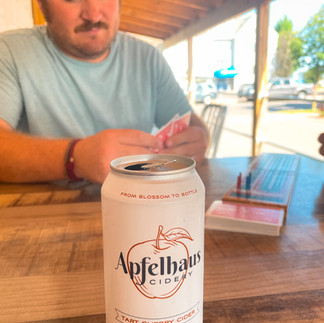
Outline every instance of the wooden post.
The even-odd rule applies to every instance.
[[[191,37],[187,39],[188,49],[188,68],[187,72],[188,84],[188,99],[191,105],[193,106],[195,103],[195,92],[193,89],[195,88],[194,84],[195,82],[193,74],[193,38]]]
[[[32,5],[33,15],[34,25],[42,25],[46,23],[43,15],[38,5],[36,0],[32,0]]]
[[[269,1],[267,0],[257,6],[257,21],[256,44],[256,54],[255,77],[255,94],[254,101],[253,136],[252,155],[255,156],[259,153],[262,145],[262,138],[260,137],[259,128],[262,112],[267,109],[268,103],[268,98],[266,97],[267,89],[267,62],[268,40],[269,14]]]

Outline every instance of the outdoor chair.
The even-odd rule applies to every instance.
[[[226,106],[217,104],[210,104],[205,106],[202,112],[202,118],[208,128],[210,139],[206,153],[205,157],[209,158],[216,157],[217,150],[220,139],[220,136],[222,131],[227,109]]]

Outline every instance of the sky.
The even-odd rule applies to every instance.
[[[286,16],[293,22],[293,31],[300,31],[306,24],[311,16],[312,16],[319,11],[321,6],[324,5],[324,0],[275,0],[270,3],[270,22],[269,20],[270,27],[274,27],[278,21]]]
[[[269,69],[277,48],[278,35],[274,28],[278,21],[286,16],[293,22],[293,31],[301,31],[311,17],[319,11],[322,5],[324,5],[324,0],[273,0],[270,3],[269,30],[268,49]],[[187,68],[186,61],[178,58],[185,56],[187,51],[186,44],[181,43],[165,51],[164,53],[169,62],[174,72],[178,77],[180,79],[186,75]],[[212,64],[211,62],[215,63],[214,59],[208,56],[213,56],[214,52],[210,50],[210,38],[206,44],[202,43],[199,43],[198,51],[199,59],[196,59],[195,67],[197,71],[194,72],[203,75],[208,74]],[[244,80],[245,84],[251,82],[250,80]],[[225,34],[225,30],[221,29],[221,34]],[[245,35],[250,39],[250,33]],[[250,64],[245,64],[248,69]],[[250,78],[255,77],[251,73]],[[217,30],[222,27],[217,26]],[[214,35],[210,37],[220,37]],[[206,50],[202,48],[206,48],[202,46],[207,46]],[[232,29],[229,34],[233,33]],[[202,55],[205,59],[201,59]],[[228,23],[226,28],[229,28]],[[246,55],[249,57],[250,53]]]
[[[273,60],[272,59],[275,54],[277,46],[277,40],[278,34],[274,30],[275,26],[279,20],[284,18],[285,16],[292,21],[293,25],[293,30],[298,32],[302,30],[306,25],[308,21],[311,17],[317,13],[324,4],[324,0],[275,0],[270,3],[269,30],[268,49],[269,62]],[[294,77],[299,78],[300,77],[297,71]],[[301,72],[305,69],[300,69]]]

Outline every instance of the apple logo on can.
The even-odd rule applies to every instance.
[[[176,294],[186,279],[193,273],[187,271],[201,261],[201,250],[190,256],[186,244],[182,240],[188,240],[193,241],[193,239],[187,230],[180,228],[173,228],[164,233],[162,225],[159,225],[158,232],[156,238],[138,243],[132,246],[129,250],[127,256],[127,272],[122,252],[118,263],[122,262],[125,273],[128,273],[134,285],[143,296],[152,299],[164,299],[169,298]]]

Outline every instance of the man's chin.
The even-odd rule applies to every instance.
[[[110,49],[111,48],[107,46],[105,47],[99,47],[88,45],[84,45],[79,51],[79,58],[83,60],[87,60],[92,61],[92,60],[99,61],[104,59],[108,56]]]

